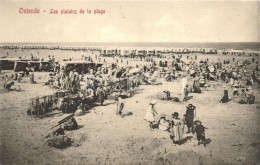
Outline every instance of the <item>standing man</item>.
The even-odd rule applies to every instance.
[[[123,110],[125,101],[120,97],[119,97],[117,101],[117,110],[116,115],[121,115],[119,116],[124,117],[124,115]]]
[[[188,100],[188,96],[189,92],[188,87],[188,83],[184,89],[184,95],[183,102]]]
[[[191,133],[189,132],[193,131],[193,124],[194,116],[196,115],[194,115],[196,107],[194,105],[190,104],[185,108],[187,108],[185,116],[185,120],[188,128],[188,132],[186,133]]]

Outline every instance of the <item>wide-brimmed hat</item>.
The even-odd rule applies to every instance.
[[[149,103],[153,105],[157,103],[157,101],[155,100],[153,100]]]
[[[194,123],[194,125],[198,125],[198,123],[202,124],[202,122],[198,120],[195,120]]]
[[[162,117],[164,117],[165,119],[166,115],[166,114],[163,113],[161,116]]]
[[[175,112],[171,115],[174,116],[178,116],[179,115],[178,112]]]
[[[252,90],[252,89],[251,85],[249,88],[248,86],[248,90]]]
[[[192,104],[188,104],[188,107],[194,106]]]

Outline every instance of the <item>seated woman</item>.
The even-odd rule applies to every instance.
[[[232,99],[234,102],[238,103],[240,99],[240,96],[237,88],[234,88]]]
[[[92,103],[94,100],[94,93],[93,89],[89,86],[88,86],[84,96],[83,97],[84,102],[83,100],[83,102],[89,104],[87,103]]]
[[[249,80],[251,79],[247,79],[246,85],[248,86],[252,86],[253,85],[252,81]]]
[[[168,121],[166,119],[166,115],[164,114],[162,114],[160,120],[159,118],[158,127],[159,129],[165,131],[169,131],[170,125]]]
[[[224,95],[220,101],[221,103],[225,103],[229,102],[228,91],[229,90],[224,90]]]
[[[215,80],[216,78],[215,74],[214,73],[210,73],[209,76],[209,80]]]
[[[242,104],[247,104],[247,100],[246,93],[244,89],[242,89],[242,92],[239,99],[239,103]]]
[[[238,80],[234,80],[234,85],[233,83],[232,87],[237,88],[241,87],[240,86]]]
[[[200,78],[199,83],[200,87],[205,87],[203,86],[207,83],[206,82],[204,78]]]
[[[196,93],[201,93],[200,84],[199,85],[198,81],[194,81],[193,86],[193,92]]]
[[[14,85],[14,81],[6,81],[8,82],[4,83],[4,88],[8,90],[9,91],[11,91],[11,87]]]
[[[254,97],[252,89],[250,86],[247,90],[246,88],[246,92],[244,93],[246,93],[247,101],[248,104],[254,104],[255,100],[255,95]]]

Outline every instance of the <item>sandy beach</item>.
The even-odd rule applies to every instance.
[[[195,119],[202,121],[204,126],[207,127],[206,134],[207,148],[202,145],[198,146],[195,137],[192,133],[184,134],[186,141],[183,145],[177,145],[173,144],[168,133],[157,129],[150,130],[148,124],[144,119],[148,105],[151,100],[163,94],[161,90],[163,85],[141,85],[132,97],[126,99],[125,106],[125,110],[133,114],[122,118],[115,115],[116,111],[116,105],[112,97],[105,101],[104,106],[96,106],[90,110],[83,116],[76,116],[75,118],[80,126],[79,130],[69,131],[65,133],[74,140],[74,145],[68,148],[60,150],[47,146],[45,136],[49,133],[52,126],[56,125],[59,120],[66,116],[67,114],[59,113],[40,119],[28,116],[26,112],[31,102],[31,99],[38,96],[53,94],[54,90],[44,85],[48,78],[48,73],[40,72],[35,72],[35,78],[36,84],[30,84],[28,77],[23,78],[21,83],[15,82],[15,86],[20,85],[22,91],[18,92],[14,91],[6,92],[1,81],[0,108],[0,160],[1,164],[148,164],[242,164],[259,164],[259,108],[260,110],[259,100],[260,96],[259,89],[256,84],[252,87],[256,98],[255,104],[245,105],[238,104],[232,101],[224,104],[219,102],[223,94],[223,82],[215,82],[216,86],[216,91],[202,91],[202,94],[192,93],[193,98],[185,103],[180,103],[158,100],[156,107],[158,113],[157,118],[164,112],[169,119],[172,113],[176,111],[182,115],[184,114],[188,103],[192,103],[197,107]],[[2,50],[1,55],[6,55],[6,51],[10,51],[8,57],[30,56],[31,54],[46,58],[53,55],[57,58],[81,57],[83,55],[89,55],[88,52],[81,52],[49,50],[19,50],[15,52],[14,50]],[[207,58],[214,61],[218,59],[227,59],[232,60],[233,56],[236,60],[241,60],[251,59],[252,57],[197,54],[198,60]],[[129,65],[143,64],[143,62],[134,60],[129,60]],[[248,67],[248,72],[256,67],[254,63]],[[107,61],[113,61],[116,59],[110,58],[106,58]],[[227,88],[231,94],[232,90],[228,85]],[[177,92],[172,95],[178,96]]]

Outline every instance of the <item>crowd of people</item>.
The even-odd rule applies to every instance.
[[[226,103],[232,100],[237,103],[242,104],[252,104],[256,101],[252,87],[256,84],[259,88],[259,65],[255,59],[242,61],[231,60],[223,60],[211,61],[207,58],[198,60],[198,57],[187,56],[185,60],[182,55],[178,54],[177,56],[173,55],[170,58],[171,60],[160,58],[156,60],[152,57],[140,58],[145,62],[134,66],[128,66],[130,59],[124,58],[116,58],[114,62],[109,63],[106,59],[102,59],[96,55],[92,57],[83,55],[80,60],[92,62],[95,61],[102,62],[102,66],[96,68],[90,67],[80,71],[78,67],[70,68],[65,68],[53,57],[49,56],[49,61],[52,61],[53,67],[53,72],[49,74],[50,79],[46,84],[50,85],[60,91],[69,91],[70,94],[76,94],[80,100],[74,111],[77,116],[83,114],[85,104],[90,104],[97,101],[102,106],[110,93],[116,92],[115,99],[117,105],[116,114],[124,118],[126,113],[124,105],[125,101],[122,96],[123,91],[134,91],[141,84],[152,84],[160,79],[167,81],[175,81],[181,79],[190,79],[183,82],[183,99],[178,101],[188,102],[190,98],[189,93],[201,93],[204,91],[215,91],[215,82],[220,82],[225,88],[223,97],[219,102]],[[157,101],[153,100],[150,104],[144,119],[149,122],[150,129],[154,129],[157,124],[159,129],[165,131],[169,131],[171,138],[175,144],[182,144],[184,141],[184,129],[186,125],[188,131],[187,134],[192,133],[196,133],[198,144],[203,143],[206,147],[205,136],[205,128],[199,120],[194,121],[196,114],[196,107],[190,103],[186,108],[186,112],[181,118],[178,112],[174,112],[169,120],[165,114],[161,115],[159,121],[155,121],[155,117],[158,113],[155,108]],[[21,81],[23,75],[30,77],[30,82],[34,85],[34,72],[28,68],[23,74],[15,73],[10,77],[4,76],[5,88],[10,89],[14,82],[14,80]],[[257,63],[256,67],[250,74],[248,70],[253,63]],[[232,88],[232,99],[228,95],[228,88]],[[64,107],[64,99],[60,99],[59,107]],[[170,97],[170,92],[167,90],[167,101]],[[32,60],[39,60],[39,59],[32,56]],[[64,61],[72,61],[75,59],[71,58]]]

